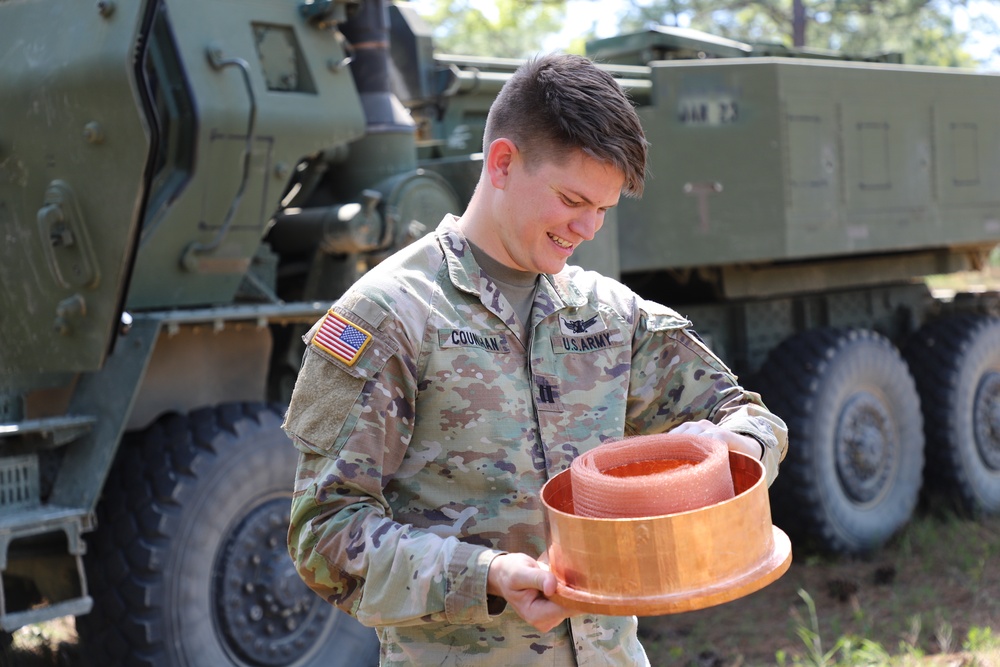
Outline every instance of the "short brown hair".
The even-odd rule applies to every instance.
[[[610,164],[625,176],[623,191],[626,195],[640,196],[644,185],[647,143],[637,114],[626,94],[612,76],[585,57],[565,54],[548,54],[528,61],[520,67],[505,84],[490,109],[484,133],[484,153],[494,140],[503,137],[513,141],[529,166],[545,159],[559,159],[573,149],[580,149],[595,159]]]

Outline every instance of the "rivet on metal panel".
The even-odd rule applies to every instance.
[[[71,322],[78,318],[86,316],[86,303],[84,298],[79,294],[74,294],[59,303],[56,310],[56,317],[53,324],[55,331],[62,335],[67,335],[72,332]]]
[[[114,13],[116,6],[115,2],[112,0],[99,0],[97,3],[97,8],[101,16],[105,18],[109,18]]]
[[[217,69],[221,67],[224,59],[222,47],[218,43],[212,42],[206,47],[206,54],[212,66]]]
[[[97,121],[91,121],[85,125],[83,133],[84,138],[88,143],[95,144],[100,144],[104,142],[105,136],[102,126]]]

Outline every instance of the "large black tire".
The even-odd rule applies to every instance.
[[[909,341],[904,352],[909,362],[922,399],[928,466],[926,478],[929,487],[955,500],[956,508],[971,515],[1000,512],[1000,318],[984,316],[966,315],[940,319],[926,325]]]
[[[377,635],[311,592],[296,574],[285,547],[296,452],[280,428],[280,411],[262,404],[231,404],[163,418],[143,432],[126,437],[112,470],[97,511],[98,528],[88,536],[87,573],[95,610],[76,621],[89,664],[170,667],[353,667],[378,664]]]
[[[822,329],[808,331],[789,339],[772,351],[754,387],[771,410],[786,421],[789,429],[789,450],[771,490],[774,522],[788,532],[796,547],[833,553],[863,554],[877,549],[911,518],[919,496],[923,458],[923,438],[919,399],[907,366],[892,343],[874,332],[862,330]]]

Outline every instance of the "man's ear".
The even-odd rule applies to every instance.
[[[486,169],[493,187],[497,189],[504,189],[509,179],[511,167],[517,155],[517,148],[511,140],[504,138],[495,139],[490,145],[486,157]]]

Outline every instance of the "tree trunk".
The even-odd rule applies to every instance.
[[[803,4],[803,0],[793,0],[793,23],[792,27],[793,37],[793,46],[798,47],[802,47],[806,45],[806,15],[805,8]]]

